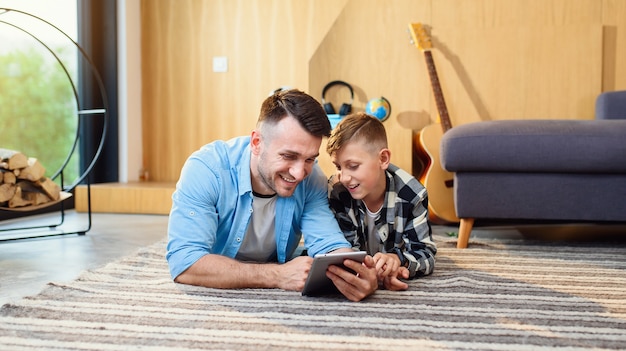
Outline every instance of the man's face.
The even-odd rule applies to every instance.
[[[253,159],[251,166],[253,190],[258,193],[265,194],[271,194],[276,193],[280,196],[287,197],[293,194],[297,185],[307,176],[311,173],[315,160],[318,156],[321,143],[321,138],[310,134],[300,126],[296,119],[289,117],[285,117],[275,126],[269,126],[264,132],[254,131],[251,140]]]

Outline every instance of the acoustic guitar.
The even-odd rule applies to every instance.
[[[432,46],[430,38],[422,24],[412,22],[409,26],[412,41],[419,50],[423,52],[427,66],[433,93],[439,116],[439,123],[428,125],[415,135],[414,140],[416,151],[425,158],[424,170],[419,177],[420,182],[425,186],[428,192],[428,202],[429,218],[432,222],[442,224],[459,222],[454,206],[453,181],[453,173],[447,171],[442,168],[439,160],[440,144],[443,134],[452,127],[432,55]]]

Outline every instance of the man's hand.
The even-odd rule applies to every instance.
[[[343,262],[345,267],[354,271],[354,274],[336,265],[330,265],[326,273],[327,277],[332,280],[337,289],[347,298],[352,301],[360,301],[375,292],[378,287],[378,281],[375,263],[372,257],[368,255],[365,258],[363,263],[347,259]]]
[[[314,258],[307,256],[299,256],[279,266],[281,271],[279,275],[278,287],[284,290],[298,291],[302,291],[309,273]]]

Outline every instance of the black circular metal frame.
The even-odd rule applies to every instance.
[[[8,8],[0,8],[0,23],[10,26],[30,36],[51,53],[63,70],[71,85],[77,108],[76,114],[77,118],[77,126],[73,144],[61,166],[49,177],[55,181],[58,177],[62,191],[71,192],[80,184],[87,183],[88,228],[67,232],[61,231],[44,233],[36,235],[32,233],[10,238],[0,238],[0,241],[30,239],[39,237],[72,234],[84,235],[91,227],[91,200],[89,176],[100,156],[103,150],[109,124],[108,111],[108,101],[105,88],[100,75],[90,57],[81,46],[63,31],[53,24],[37,16],[20,10]],[[52,48],[28,30],[19,25],[6,21],[6,14],[14,13],[36,19],[52,28],[69,40],[78,50],[83,59],[87,62],[90,70],[97,84],[102,100],[102,108],[84,109],[75,84],[66,66]],[[64,185],[64,171],[79,148],[83,119],[84,115],[101,115],[103,120],[101,136],[97,148],[88,164],[69,185]],[[16,228],[0,229],[0,232],[44,228],[55,229],[64,222],[64,208],[63,201],[61,201],[61,218],[59,223]]]
[[[37,16],[18,10],[6,8],[0,8],[0,22],[15,28],[29,35],[43,46],[52,54],[63,70],[71,85],[76,102],[78,123],[73,144],[65,160],[59,168],[50,178],[55,179],[60,176],[62,180],[64,170],[67,166],[78,147],[80,136],[82,115],[98,114],[102,114],[103,118],[103,128],[99,144],[93,157],[88,165],[71,184],[66,186],[61,182],[64,191],[71,191],[78,185],[84,181],[91,171],[99,158],[103,148],[106,137],[108,125],[108,101],[105,88],[100,75],[91,59],[80,45],[64,32],[53,24]],[[53,28],[70,41],[78,50],[87,63],[98,85],[101,95],[103,108],[97,109],[83,110],[76,86],[66,66],[54,51],[45,43],[29,31],[15,24],[2,20],[2,15],[11,12],[20,14],[34,18],[44,23]]]

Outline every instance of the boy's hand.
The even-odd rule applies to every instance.
[[[408,290],[408,284],[398,279],[400,277],[405,279],[409,279],[409,270],[405,267],[401,267],[397,270],[397,274],[395,274],[388,276],[383,279],[383,283],[384,287],[388,290],[396,290],[394,291],[403,290]]]
[[[377,252],[373,257],[376,264],[376,268],[378,280],[381,281],[388,277],[393,276],[398,276],[397,272],[400,267],[401,261],[395,253],[383,253]]]
[[[377,274],[379,281],[381,281],[386,289],[391,290],[408,290],[408,284],[400,280],[400,278],[409,279],[409,272],[407,268],[400,266],[401,262],[396,254],[384,253],[376,253],[374,256],[374,261],[376,262]]]

